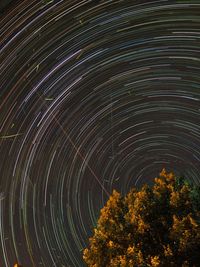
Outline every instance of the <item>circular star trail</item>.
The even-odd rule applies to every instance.
[[[90,0],[74,1],[48,1],[25,0],[12,2],[1,14],[0,73],[0,146],[1,152],[0,177],[0,266],[9,267],[18,262],[24,266],[42,267],[57,266],[83,266],[82,251],[87,245],[100,211],[114,188],[125,195],[133,186],[150,183],[163,167],[178,174],[187,176],[195,182],[199,182],[200,164],[200,15],[200,1],[142,1],[116,0],[94,1]]]

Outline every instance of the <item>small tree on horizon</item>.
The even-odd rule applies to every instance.
[[[89,267],[135,267],[133,266],[142,267],[163,267],[177,266],[188,267],[200,267],[200,188],[188,182],[186,179],[176,178],[173,173],[168,173],[163,169],[158,178],[154,178],[154,184],[152,187],[145,185],[139,190],[134,188],[123,198],[115,189],[106,204],[101,210],[97,226],[94,230],[94,235],[89,240],[89,247],[84,250],[83,259]]]

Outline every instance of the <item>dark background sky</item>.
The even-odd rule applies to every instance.
[[[10,4],[12,4],[17,1],[13,0],[1,0],[0,3],[0,9],[1,13],[6,12],[6,9],[9,8]]]
[[[200,23],[199,19],[200,9],[200,1],[61,1],[35,1],[24,0],[13,3],[4,9],[0,24],[1,33],[0,72],[0,208],[0,267],[10,267],[17,261],[25,266],[68,266],[84,266],[82,259],[82,251],[86,247],[100,211],[114,188],[124,195],[134,186],[140,186],[145,183],[151,183],[164,166],[168,171],[172,170],[178,175],[185,175],[195,183],[199,183],[200,161],[200,80],[199,76],[200,64]]]

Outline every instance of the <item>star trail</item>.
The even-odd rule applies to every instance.
[[[114,188],[125,195],[132,186],[140,186],[153,180],[163,167],[178,174],[187,176],[195,182],[199,183],[200,163],[200,2],[191,0],[179,1],[162,0],[158,1],[110,0],[100,1],[84,0],[80,1],[66,0],[49,1],[29,0],[11,2],[1,13],[0,28],[0,200],[0,267],[10,267],[17,262],[24,266],[43,267],[70,267],[85,266],[82,259],[82,251],[87,245],[100,211]]]

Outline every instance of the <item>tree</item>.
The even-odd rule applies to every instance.
[[[180,178],[176,178],[173,173],[167,173],[164,168],[157,179],[155,178],[153,187],[145,185],[139,190],[134,188],[124,197],[114,190],[106,204],[101,211],[97,226],[94,230],[94,235],[89,240],[89,247],[84,250],[83,257],[88,266],[93,267],[132,267],[136,266],[146,267],[153,266],[151,267],[161,266],[165,267],[174,266],[191,267],[189,266],[198,267],[200,262],[200,187],[190,184],[186,179]]]

